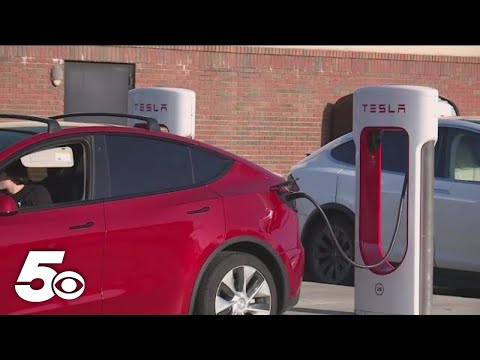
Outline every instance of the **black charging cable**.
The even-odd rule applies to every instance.
[[[401,220],[402,212],[408,179],[408,173],[406,173],[404,179],[402,192],[399,206],[398,211],[396,224],[394,232],[393,237],[388,250],[386,254],[382,259],[382,260],[374,264],[366,265],[360,264],[349,258],[342,248],[338,241],[336,237],[329,221],[324,211],[311,196],[303,192],[290,192],[285,195],[286,199],[290,201],[295,199],[304,198],[310,201],[318,210],[322,215],[329,230],[330,237],[335,244],[342,256],[351,264],[356,267],[365,269],[369,269],[377,267],[385,262],[389,257],[394,247],[397,238],[399,227]]]

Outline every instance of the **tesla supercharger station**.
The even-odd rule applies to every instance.
[[[416,86],[373,86],[358,89],[354,92],[353,99],[354,108],[353,129],[356,152],[356,193],[355,258],[357,263],[364,264],[363,268],[355,268],[355,314],[430,314],[433,294],[433,194],[434,168],[434,149],[438,131],[438,91],[432,88]],[[407,137],[408,149],[406,180],[406,195],[404,201],[406,212],[406,248],[402,261],[394,264],[387,260],[376,267],[368,267],[385,259],[382,237],[382,134],[386,131],[404,131]]]
[[[188,89],[164,87],[148,87],[132,89],[128,93],[128,114],[148,116],[155,118],[158,122],[167,126],[170,133],[191,138],[195,138],[195,117],[196,99],[195,92]],[[134,125],[138,121],[134,119],[129,119],[129,125]]]

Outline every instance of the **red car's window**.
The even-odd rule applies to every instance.
[[[134,136],[112,135],[107,137],[107,147],[111,184],[111,197],[136,195],[172,191],[192,187],[194,183],[190,154],[188,146],[179,143],[151,138]]]
[[[8,147],[13,145],[18,142],[33,135],[33,133],[14,130],[10,130],[0,129],[0,152]]]
[[[192,146],[191,151],[194,174],[194,179],[196,184],[202,184],[210,182],[218,178],[227,171],[232,163],[232,160],[208,150]]]

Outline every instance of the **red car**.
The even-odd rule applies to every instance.
[[[0,123],[0,271],[0,314],[280,314],[298,301],[304,266],[304,252],[299,237],[295,203],[286,201],[283,196],[294,184],[238,156],[197,141],[159,131],[159,125],[154,119],[137,116],[137,121],[146,123],[143,127],[59,120],[70,117],[95,117],[106,114],[65,114],[48,119],[29,116],[3,114]],[[112,117],[135,117],[124,114],[107,114]]]

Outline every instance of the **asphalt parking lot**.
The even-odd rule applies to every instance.
[[[303,282],[300,299],[297,305],[291,310],[285,313],[289,315],[354,315],[354,287],[321,284],[309,282]],[[434,295],[432,313],[434,315],[480,315],[480,298],[445,295]]]

